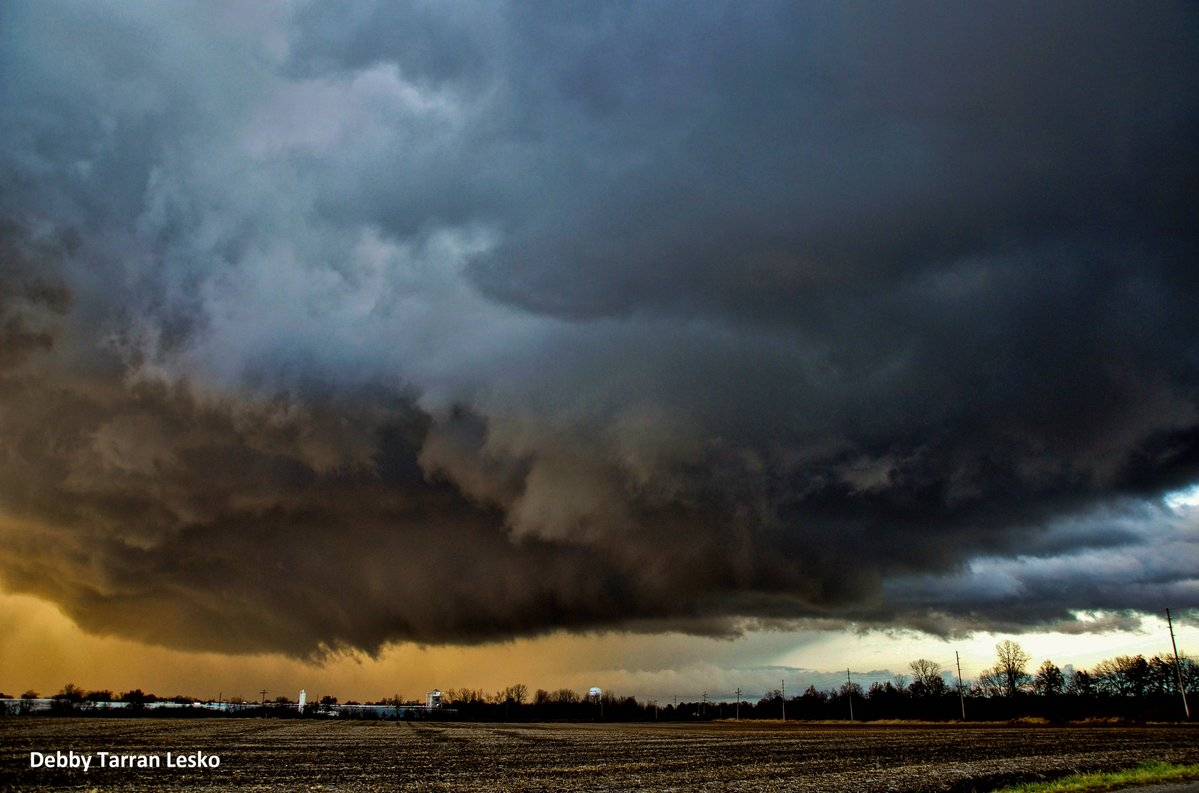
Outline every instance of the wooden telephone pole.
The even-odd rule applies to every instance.
[[[735,719],[739,721],[739,709],[741,698],[742,690],[738,687],[735,691],[736,698],[735,715]]]
[[[853,688],[849,670],[847,667],[847,697],[849,704],[849,720],[854,722],[853,699]]]
[[[955,662],[957,670],[958,685],[958,689],[961,711],[961,718],[963,722],[966,720],[966,714],[965,710],[963,686],[960,665],[960,654],[955,650]]]
[[[1171,638],[1175,664],[1176,677],[1179,691],[1183,702],[1186,719],[1189,721],[1191,717],[1185,689],[1177,647],[1172,625],[1172,617],[1169,609],[1167,607],[1166,611],[1168,626]]]
[[[785,723],[786,719],[785,704],[785,678],[781,682],[781,692],[782,714],[782,719]]]

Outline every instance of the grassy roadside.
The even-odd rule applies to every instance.
[[[1092,791],[1107,791],[1134,786],[1199,779],[1199,764],[1180,765],[1162,762],[1151,762],[1132,768],[1114,772],[1078,774],[1051,782],[1006,787],[995,793],[1084,793]]]

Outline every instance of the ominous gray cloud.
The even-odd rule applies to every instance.
[[[1199,151],[1199,13],[1192,4],[656,4],[622,8],[601,4],[155,4],[6,2],[0,10],[0,520],[2,585],[55,600],[88,627],[179,645],[235,650],[376,647],[389,640],[466,641],[563,628],[734,630],[739,620],[841,620],[946,631],[1043,626],[1101,629],[1164,605],[1199,608],[1195,520],[1159,503],[1163,493],[1199,480]],[[1102,623],[1075,622],[1075,611],[1115,613]]]

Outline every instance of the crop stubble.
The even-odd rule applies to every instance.
[[[30,790],[75,787],[105,790],[237,789],[267,791],[305,789],[461,791],[468,790],[679,790],[712,789],[742,791],[940,791],[984,789],[998,782],[1055,776],[1066,772],[1121,768],[1151,759],[1199,763],[1199,730],[1185,727],[1104,728],[894,727],[843,728],[762,723],[658,724],[461,724],[437,722],[299,721],[240,719],[60,719],[14,718],[0,720],[0,790]],[[221,755],[222,766],[214,771],[95,769],[89,772],[29,769],[29,750],[146,753],[204,751]]]

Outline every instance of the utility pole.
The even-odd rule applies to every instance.
[[[706,715],[707,693],[706,689],[702,694],[702,698],[700,714],[700,718],[703,719]]]
[[[1186,719],[1189,721],[1191,717],[1185,689],[1177,647],[1172,625],[1172,617],[1169,609],[1167,607],[1166,611],[1168,626],[1171,638],[1175,664],[1176,677],[1179,691],[1183,702]]]
[[[963,686],[960,665],[960,654],[955,650],[955,662],[957,669],[958,689],[961,711],[961,716],[963,723],[966,719],[964,700]]]
[[[781,692],[782,714],[782,719],[785,723],[786,720],[785,703],[786,700],[785,695],[785,678],[781,682]]]
[[[266,711],[266,702],[265,702],[268,691],[265,688],[261,690],[261,698],[262,716],[265,718],[267,714]]]
[[[741,698],[742,690],[738,687],[735,691],[736,698],[735,719],[739,721],[739,709]]]
[[[849,670],[847,667],[847,697],[849,704],[849,720],[854,722],[853,699],[853,688]]]

